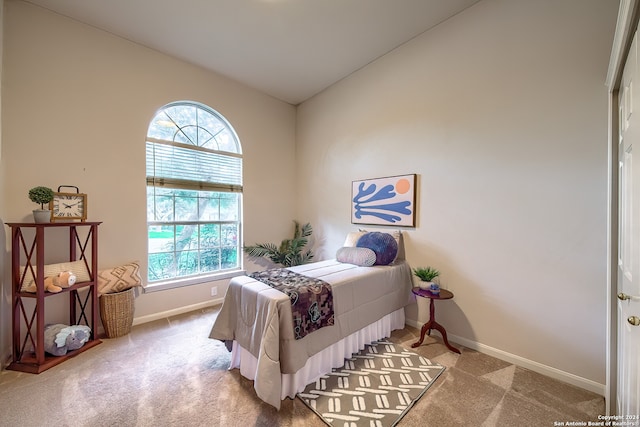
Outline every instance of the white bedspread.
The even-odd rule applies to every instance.
[[[236,277],[230,282],[223,305],[211,330],[210,338],[222,340],[233,340],[257,359],[257,365],[254,386],[259,397],[279,409],[282,386],[280,374],[293,374],[303,367],[310,357],[344,338],[407,305],[411,300],[411,271],[407,263],[402,261],[390,266],[361,267],[329,260],[290,268],[296,272],[324,280],[332,286],[334,306],[335,325],[322,328],[296,341],[294,337],[290,302],[287,296],[263,283],[246,276]]]

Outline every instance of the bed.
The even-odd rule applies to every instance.
[[[259,398],[279,409],[281,401],[288,397],[292,398],[319,377],[344,364],[344,360],[371,342],[389,336],[392,330],[405,328],[404,307],[411,302],[411,270],[405,260],[401,232],[396,232],[393,237],[398,246],[393,261],[387,265],[364,265],[360,262],[341,256],[337,258],[288,268],[292,272],[324,281],[330,285],[333,293],[333,325],[320,328],[299,339],[294,336],[291,303],[289,296],[250,276],[240,276],[231,280],[221,308],[211,330],[210,338],[224,341],[232,352],[230,369],[239,368],[241,375],[254,381],[254,388]],[[367,232],[349,233],[345,247],[362,237]]]

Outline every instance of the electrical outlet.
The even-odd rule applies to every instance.
[[[217,291],[218,291],[217,287],[212,287],[211,290],[211,296],[215,296],[217,295]]]

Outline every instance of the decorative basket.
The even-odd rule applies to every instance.
[[[134,312],[134,289],[131,288],[124,291],[113,293],[106,293],[101,295],[99,299],[100,315],[105,332],[107,338],[116,338],[128,334],[131,330]]]

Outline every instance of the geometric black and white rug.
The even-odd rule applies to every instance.
[[[391,342],[378,341],[366,346],[362,351],[345,360],[345,365],[320,378],[315,382],[307,386],[303,392],[298,393],[298,397],[330,426],[371,426],[380,427],[395,426],[436,380],[445,368],[432,362],[428,359]]]

